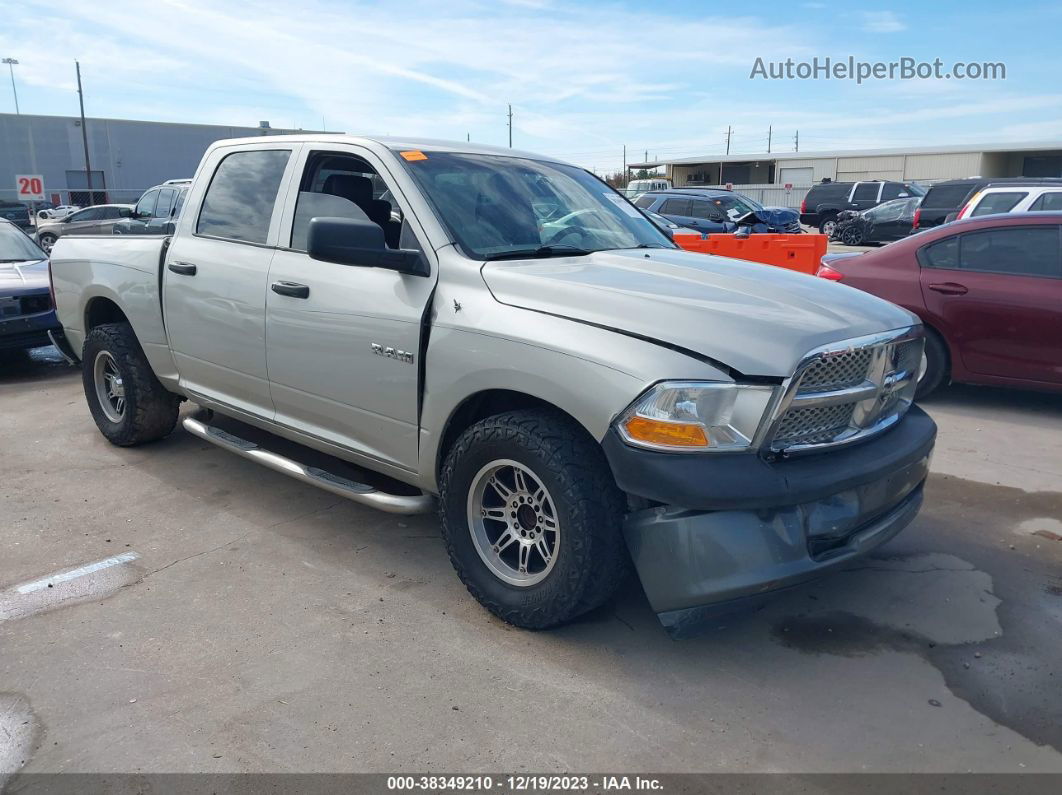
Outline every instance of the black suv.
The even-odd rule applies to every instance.
[[[971,196],[989,185],[1035,186],[1049,184],[1062,184],[1062,178],[1042,177],[998,177],[994,178],[980,177],[950,180],[938,182],[930,186],[914,218],[913,230],[918,231],[934,227],[955,219],[957,214]]]
[[[832,235],[838,213],[845,210],[863,211],[875,207],[884,202],[900,198],[925,196],[926,189],[916,183],[874,180],[855,182],[823,182],[812,187],[801,204],[800,213],[801,223],[818,228],[821,234]]]
[[[0,200],[0,218],[9,221],[17,226],[24,231],[30,229],[31,225],[29,213],[29,208],[23,203]]]

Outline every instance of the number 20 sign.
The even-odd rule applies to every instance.
[[[43,179],[41,175],[16,175],[16,179],[17,199],[21,201],[45,201]]]

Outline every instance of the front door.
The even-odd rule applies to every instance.
[[[437,275],[434,266],[430,277],[408,275],[381,268],[352,266],[313,260],[305,253],[309,220],[314,217],[345,217],[371,220],[383,227],[389,247],[430,251],[418,241],[426,240],[379,158],[358,146],[336,144],[325,147],[307,147],[303,154],[297,194],[293,183],[281,237],[287,248],[279,248],[270,268],[266,298],[267,363],[277,422],[316,437],[356,451],[371,459],[411,470],[417,466],[419,374],[422,321]]]
[[[1024,227],[1008,226],[963,234],[937,242],[926,249],[920,277],[923,296],[928,312],[939,318],[967,370],[980,375],[1062,383],[1062,249],[1059,226],[1049,224]]]
[[[182,385],[189,391],[259,417],[272,419],[273,411],[267,379],[265,351],[265,309],[268,271],[275,249],[279,217],[278,207],[299,146],[273,142],[239,150],[223,147],[213,150],[179,220],[180,228],[167,255],[163,287],[165,324]]]

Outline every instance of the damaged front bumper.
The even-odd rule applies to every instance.
[[[769,461],[753,454],[680,456],[636,450],[610,434],[603,445],[621,489],[660,504],[628,515],[623,531],[651,606],[670,633],[681,636],[722,615],[758,604],[766,594],[808,580],[861,556],[893,537],[916,517],[937,429],[931,418],[915,406],[896,427],[862,444],[817,454]]]

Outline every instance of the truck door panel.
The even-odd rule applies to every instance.
[[[422,319],[436,277],[412,276],[381,268],[352,266],[313,260],[305,253],[305,226],[316,213],[393,223],[379,196],[383,194],[382,166],[368,153],[354,149],[323,151],[306,148],[306,165],[295,207],[290,249],[277,251],[270,268],[266,298],[266,350],[271,394],[277,422],[394,465],[413,470],[418,461],[418,363]],[[322,179],[324,161],[330,163],[334,172],[343,165],[343,154],[356,154],[365,159],[346,161],[348,173]],[[305,286],[309,290],[303,298],[276,292],[271,286],[285,283]],[[366,167],[376,173],[371,190],[353,170]],[[416,244],[406,224],[405,246]],[[334,194],[321,194],[327,184]]]
[[[275,145],[229,153],[219,149],[213,177],[200,206],[190,206],[180,234],[174,237],[163,274],[164,305],[167,334],[183,386],[190,391],[260,417],[271,419],[273,415],[266,368],[265,341],[265,296],[277,225],[272,219],[280,189],[294,161],[291,148],[280,148]]]

